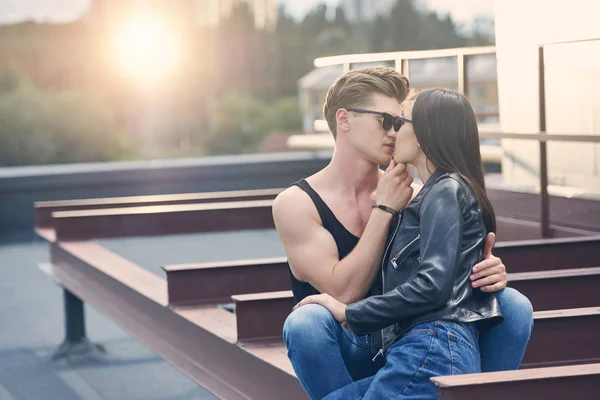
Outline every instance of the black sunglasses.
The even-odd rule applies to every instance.
[[[348,108],[347,110],[351,112],[364,113],[374,114],[379,115],[383,117],[382,122],[382,126],[385,131],[389,131],[393,128],[395,132],[398,132],[401,127],[404,123],[413,123],[409,119],[398,116],[395,117],[388,113],[369,110],[357,108]]]

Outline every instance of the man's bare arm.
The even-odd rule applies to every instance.
[[[274,202],[273,213],[275,224],[284,246],[293,273],[296,278],[309,283],[322,293],[327,293],[342,302],[349,303],[362,299],[369,290],[378,271],[392,215],[378,208],[372,210],[361,238],[355,247],[347,256],[340,260],[334,238],[320,223],[317,211],[307,195],[298,188],[292,187],[281,193]],[[413,193],[412,178],[406,170],[406,164],[397,165],[392,161],[378,182],[375,198],[375,202],[397,211],[405,207]]]
[[[378,271],[378,267],[381,260],[392,215],[380,209],[373,210],[362,236],[355,248],[340,261],[335,240],[319,221],[317,212],[309,198],[298,188],[292,187],[281,193],[273,203],[273,214],[276,227],[285,249],[292,272],[296,278],[309,283],[322,293],[326,293],[344,303],[350,303],[362,299],[369,290]]]

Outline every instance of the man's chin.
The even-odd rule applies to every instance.
[[[374,164],[381,166],[386,166],[390,163],[392,158],[392,154],[378,153],[372,153],[367,156],[368,160]]]
[[[382,166],[386,166],[389,165],[392,159],[392,156],[390,155],[386,155],[379,158],[381,159],[378,160],[378,164]]]
[[[381,166],[382,165],[388,165],[391,161],[394,155],[394,151],[391,147],[387,147],[385,152],[383,153],[379,153]]]

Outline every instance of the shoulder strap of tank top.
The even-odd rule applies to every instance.
[[[332,217],[335,218],[335,216],[328,206],[322,199],[319,195],[310,185],[304,178],[299,181],[294,183],[294,185],[298,186],[307,193],[315,205],[321,219],[323,226],[327,229],[329,229],[329,222]]]

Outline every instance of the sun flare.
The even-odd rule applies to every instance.
[[[178,63],[180,48],[180,41],[174,30],[168,25],[155,18],[147,17],[128,21],[116,36],[116,51],[117,61],[122,72],[144,84],[156,84],[168,77],[175,69]]]

